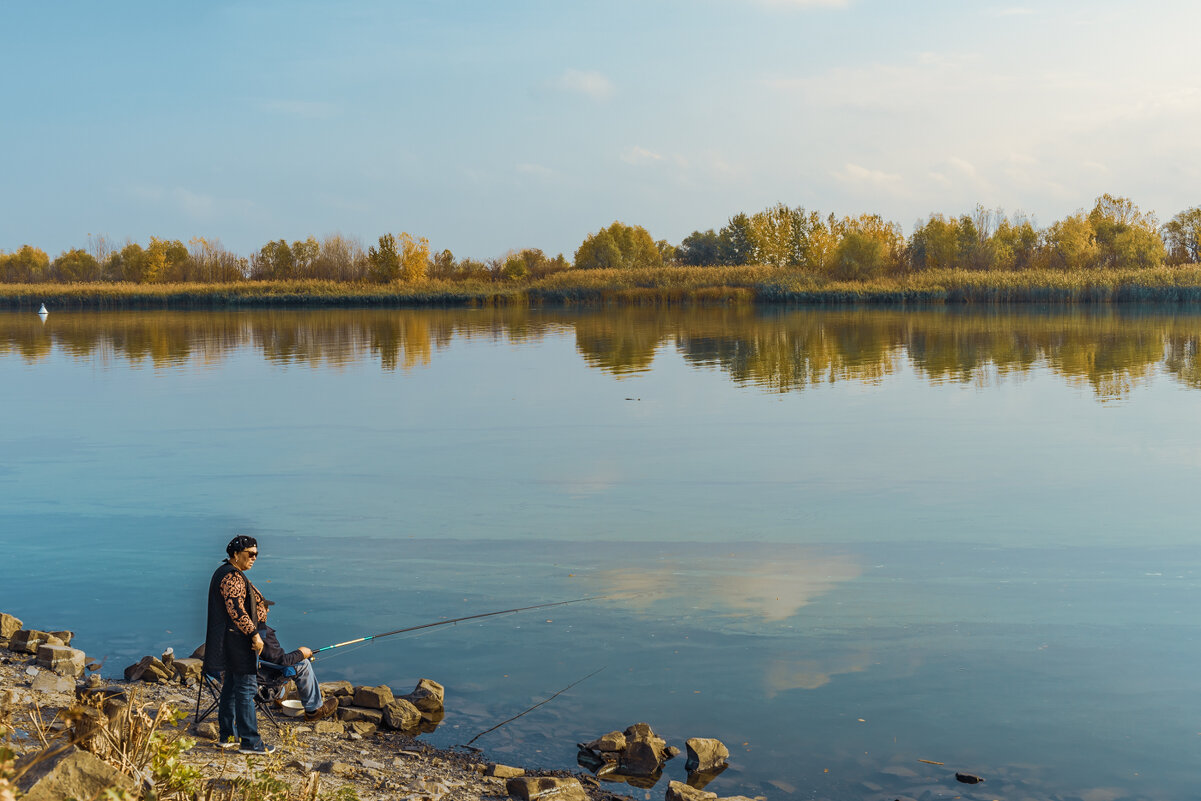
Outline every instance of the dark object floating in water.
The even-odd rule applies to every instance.
[[[976,784],[984,782],[983,778],[972,774],[956,772],[955,777],[958,782],[969,784]]]

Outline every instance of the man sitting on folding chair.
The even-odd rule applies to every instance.
[[[337,700],[331,697],[323,701],[316,676],[309,660],[312,655],[311,649],[302,646],[293,651],[285,653],[279,643],[275,630],[264,621],[258,626],[258,632],[263,642],[263,648],[260,654],[260,668],[259,673],[261,685],[278,683],[281,687],[286,681],[278,682],[279,679],[290,679],[295,682],[298,694],[305,710],[304,717],[306,721],[317,721],[331,716],[338,708]],[[271,601],[265,601],[266,608],[275,604]]]

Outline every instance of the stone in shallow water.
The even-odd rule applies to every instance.
[[[403,697],[424,713],[437,713],[443,711],[445,694],[444,687],[431,679],[421,678],[412,692]]]
[[[621,756],[621,768],[623,772],[637,774],[652,774],[661,767],[664,760],[662,750],[654,741],[642,740],[636,740],[628,743]]]
[[[626,738],[624,733],[617,731],[612,731],[600,737],[585,744],[579,744],[581,748],[597,751],[607,752],[621,751],[626,747]]]
[[[405,699],[399,698],[386,705],[383,710],[383,724],[388,728],[395,730],[405,730],[417,727],[421,722],[422,714],[415,706]]]
[[[677,781],[671,781],[668,786],[665,796],[665,801],[715,801],[719,797],[714,793],[702,790]]]
[[[709,771],[726,764],[729,754],[728,748],[718,740],[709,738],[689,738],[686,742],[687,753],[686,770],[691,771]]]

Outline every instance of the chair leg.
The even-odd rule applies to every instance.
[[[202,677],[198,683],[196,707],[194,722],[197,725],[206,719],[216,709],[219,704],[219,692],[213,685],[213,683],[206,680]],[[207,688],[212,698],[211,703],[201,712],[201,707],[203,692]]]
[[[282,730],[271,708],[269,703],[260,701],[256,698],[256,706],[258,710],[264,713],[267,718],[272,724],[278,734],[282,733]]]

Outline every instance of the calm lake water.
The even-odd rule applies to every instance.
[[[38,626],[76,629],[79,644],[114,674],[144,653],[187,652],[202,639],[206,582],[235,531],[255,534],[263,554],[251,576],[277,604],[271,615],[285,646],[320,646],[357,636],[466,614],[596,595],[605,599],[461,624],[338,651],[315,664],[319,677],[407,688],[424,675],[446,684],[448,715],[430,742],[460,744],[602,666],[604,670],[543,707],[478,740],[492,759],[571,768],[577,743],[643,720],[671,742],[714,736],[730,745],[732,767],[706,789],[777,799],[1020,798],[1102,800],[1195,798],[1201,745],[1201,556],[1195,500],[1201,481],[1201,309],[1122,308],[1042,311],[271,311],[237,312],[0,314],[0,545],[5,555],[0,608]],[[625,791],[654,798],[685,771],[678,758],[655,789]],[[954,782],[956,769],[987,777],[977,788]]]

